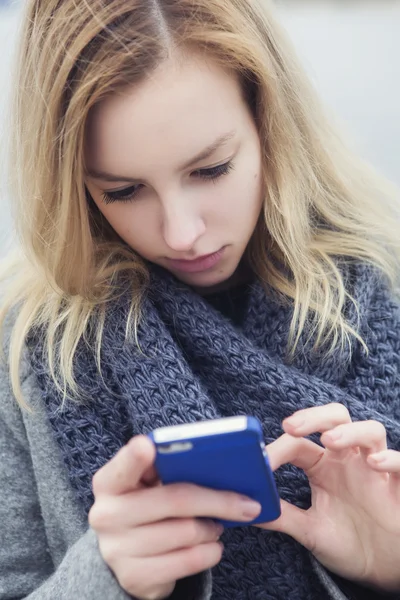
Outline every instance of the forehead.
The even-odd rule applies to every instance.
[[[211,61],[192,56],[178,61],[169,60],[163,63],[140,84],[108,98],[94,108],[89,118],[87,130],[87,161],[91,167],[109,169],[124,169],[128,172],[135,164],[135,171],[148,167],[148,161],[158,165],[167,158],[183,161],[211,143],[218,137],[233,129],[240,130],[241,123],[245,126],[247,108],[243,99],[240,85],[234,74],[224,70]]]

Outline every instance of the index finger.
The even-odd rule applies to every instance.
[[[116,495],[120,495],[132,491],[141,487],[141,480],[150,481],[152,478],[153,467],[156,453],[154,445],[149,438],[143,435],[135,437],[126,445],[107,463],[93,476],[93,491],[96,498],[99,494]]]
[[[310,470],[317,464],[324,454],[325,450],[320,446],[304,438],[297,438],[293,437],[288,434],[284,434],[276,440],[269,444],[266,448],[269,461],[272,470],[274,471],[284,464],[290,463],[302,469],[306,472]]]
[[[306,436],[318,432],[323,433],[343,424],[351,423],[351,418],[349,412],[345,406],[339,403],[330,403],[330,404],[299,410],[283,421],[283,430],[293,436]]]

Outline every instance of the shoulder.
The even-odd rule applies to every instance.
[[[368,326],[371,317],[383,321],[389,320],[400,321],[400,290],[391,283],[388,276],[381,271],[371,265],[363,263],[358,263],[351,266],[347,272],[346,277],[346,290],[353,298],[355,302],[356,317],[361,326]]]
[[[364,344],[358,340],[353,355],[353,362],[355,367],[359,368],[358,374],[364,378],[369,377],[377,383],[379,379],[386,378],[397,390],[400,382],[400,301],[399,290],[391,284],[388,277],[373,267],[362,265],[357,267],[356,271],[358,275],[354,281],[354,292],[353,296],[357,303],[353,306],[354,322],[357,326],[357,330]]]

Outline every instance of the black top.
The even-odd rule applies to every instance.
[[[244,283],[223,291],[215,292],[205,296],[205,300],[226,317],[232,321],[236,326],[241,326],[243,322],[247,306],[249,291],[249,283]]]

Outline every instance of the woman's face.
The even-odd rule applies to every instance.
[[[258,134],[250,112],[244,100],[238,80],[212,63],[192,56],[184,60],[164,62],[148,79],[121,95],[112,96],[94,108],[89,118],[86,143],[87,187],[96,205],[120,237],[142,257],[167,269],[184,282],[198,289],[213,287],[227,280],[235,273],[258,220],[262,204],[261,154]]]

